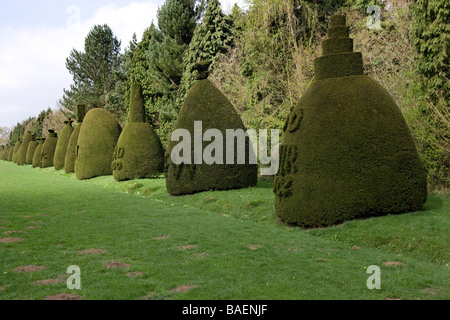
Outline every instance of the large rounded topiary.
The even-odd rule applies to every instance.
[[[75,173],[75,165],[76,155],[77,143],[81,127],[82,122],[85,116],[85,110],[86,110],[84,105],[77,105],[76,110],[76,119],[78,124],[73,131],[70,137],[65,158],[65,162],[64,167],[66,173]]]
[[[411,135],[399,109],[389,93],[372,78],[364,74],[361,53],[353,53],[353,45],[349,38],[349,28],[345,26],[345,16],[334,16],[331,20],[331,26],[328,39],[323,42],[324,55],[315,61],[316,78],[300,100],[294,107],[285,125],[285,135],[280,151],[280,169],[274,182],[275,204],[277,215],[283,222],[308,227],[326,226],[355,218],[399,213],[420,210],[427,197],[427,183],[426,172],[419,158]]]
[[[63,123],[65,123],[65,124],[58,138],[58,142],[55,151],[54,162],[54,166],[56,170],[60,170],[64,168],[65,163],[65,159],[70,138],[71,135],[74,129],[73,130],[72,124],[73,120],[69,119]]]
[[[27,150],[26,160],[26,164],[32,164],[33,162],[33,157],[36,149],[38,145],[38,142],[33,138],[30,142],[28,147]]]
[[[197,65],[198,81],[188,92],[174,127],[175,130],[180,129],[186,130],[190,133],[191,141],[191,164],[174,164],[172,157],[172,151],[180,142],[170,141],[168,146],[167,173],[166,186],[169,193],[175,195],[191,194],[202,191],[236,189],[252,186],[257,183],[257,164],[249,164],[250,142],[246,138],[245,147],[245,164],[227,164],[226,139],[226,130],[246,129],[240,117],[230,102],[207,78],[208,74],[207,70],[209,63],[201,63]],[[223,136],[223,153],[221,159],[223,164],[214,163],[208,164],[203,160],[201,164],[194,164],[201,162],[194,159],[195,152],[194,147],[194,122],[202,121],[202,136],[209,129],[218,129]],[[204,151],[212,142],[203,142],[200,152]],[[236,144],[233,151],[236,151]]]
[[[12,161],[17,164],[18,162],[18,152],[21,146],[22,142],[23,141],[17,141],[15,145],[13,150]]]
[[[8,157],[7,161],[10,162],[12,162],[13,161],[13,157],[15,146],[11,146],[8,153]]]
[[[24,136],[23,139],[22,143],[17,153],[17,164],[22,165],[26,164],[26,157],[29,143],[30,143],[33,137],[30,131],[27,131]]]
[[[77,143],[77,155],[75,163],[75,172],[78,179],[88,179],[100,176],[112,174],[111,164],[113,160],[114,151],[121,132],[121,127],[115,118],[106,110],[99,108],[94,108],[87,113],[81,127]]]
[[[40,167],[40,164],[42,155],[42,151],[43,145],[45,141],[45,138],[38,140],[38,144],[33,155],[32,166],[33,168]]]
[[[133,84],[131,88],[130,109],[129,113],[130,123],[126,125],[121,134],[117,144],[112,165],[114,178],[118,181],[130,180],[140,178],[150,178],[159,176],[164,170],[164,151],[160,140],[150,124],[145,123],[145,109],[141,93],[141,86],[137,84]]]
[[[58,137],[54,130],[48,130],[49,133],[42,147],[41,157],[40,164],[40,168],[46,168],[53,167],[54,165],[54,158],[56,147],[58,141]]]

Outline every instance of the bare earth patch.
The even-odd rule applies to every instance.
[[[79,251],[78,254],[94,254],[92,255],[99,254],[104,254],[108,252],[107,250],[99,249],[87,249],[89,250]]]
[[[25,265],[27,266],[22,266],[16,267],[13,271],[18,273],[22,272],[29,273],[38,271],[47,268],[47,266],[43,266],[29,265]]]
[[[184,285],[177,287],[171,290],[170,292],[173,293],[185,293],[189,291],[194,288],[198,287],[198,285]]]
[[[103,265],[106,268],[128,268],[132,266],[131,264],[121,263],[116,261],[112,261],[108,263]]]
[[[5,227],[3,226],[0,226],[0,229],[4,230],[8,228]]]
[[[355,246],[351,249],[356,250],[361,250],[361,247],[357,246]]]
[[[26,233],[23,231],[6,231],[5,230],[4,235],[8,235],[14,233]]]
[[[383,265],[388,266],[392,266],[399,265],[404,266],[407,264],[400,262],[395,262],[390,261],[386,262],[383,262]]]
[[[26,239],[20,238],[2,238],[1,240],[0,238],[0,243],[11,243],[24,241]]]
[[[35,285],[52,285],[59,284],[67,282],[61,279],[49,279],[47,280],[42,280],[34,282]]]
[[[4,291],[5,289],[5,287],[0,286],[0,291]]]
[[[259,245],[248,245],[247,248],[251,250],[257,250],[263,246]]]
[[[314,260],[319,261],[330,261],[330,259],[329,259],[318,257],[319,258],[315,258]]]
[[[81,297],[77,295],[73,294],[59,294],[57,295],[49,296],[43,299],[44,300],[81,300]]]
[[[194,256],[198,258],[203,258],[207,256],[210,256],[210,253],[204,252],[200,253],[196,253]]]
[[[430,295],[435,295],[437,293],[435,289],[431,288],[424,288],[426,289],[422,289],[421,292],[423,293],[432,294]]]
[[[170,235],[168,235],[164,236],[154,237],[155,240],[159,240],[166,239],[170,237]]]
[[[133,277],[141,277],[143,276],[143,272],[131,272],[126,274],[128,275],[126,276]]]
[[[40,228],[43,226],[37,225],[35,226],[29,226],[25,229],[33,230],[32,229]]]
[[[196,245],[184,245],[186,246],[181,246],[177,248],[182,251],[183,251],[197,247]]]

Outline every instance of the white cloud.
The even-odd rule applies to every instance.
[[[84,50],[84,39],[92,27],[97,24],[108,24],[116,35],[122,42],[122,50],[127,46],[132,37],[133,33],[136,33],[139,41],[146,28],[150,26],[152,20],[156,21],[157,6],[148,0],[147,2],[133,2],[125,6],[108,5],[100,8],[87,20],[78,22],[73,16],[74,11],[69,11],[67,25],[59,28],[28,26],[14,29],[7,27],[0,28],[0,36],[2,40],[0,44],[0,126],[11,126],[32,116],[37,116],[41,110],[56,106],[56,102],[62,97],[63,88],[68,88],[73,81],[65,66],[65,60],[69,55],[72,49]]]
[[[84,51],[84,39],[92,27],[97,24],[108,24],[116,35],[122,42],[122,51],[128,44],[135,32],[139,41],[145,29],[150,26],[152,21],[157,24],[156,14],[158,6],[151,1],[133,2],[125,6],[119,6],[114,3],[97,9],[91,17],[84,20],[82,8],[71,6],[67,8],[67,25],[56,27],[25,26],[18,28],[0,27],[0,91],[0,126],[11,126],[32,116],[36,116],[44,109],[56,107],[56,102],[63,96],[63,88],[68,88],[72,82],[72,78],[65,66],[65,61],[73,48]],[[246,0],[221,0],[225,12],[229,13],[236,1],[242,9],[246,7]]]

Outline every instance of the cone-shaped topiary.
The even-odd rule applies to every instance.
[[[22,142],[23,141],[17,141],[14,147],[13,155],[13,159],[12,161],[17,164],[18,162],[18,152],[21,146]]]
[[[73,131],[70,137],[67,149],[65,160],[64,168],[66,173],[75,173],[75,165],[76,155],[77,143],[82,122],[85,116],[85,105],[77,105],[76,110],[76,117],[78,124]]]
[[[36,149],[38,145],[38,142],[33,138],[30,142],[27,151],[26,160],[26,164],[32,164],[33,162],[33,157]]]
[[[13,161],[13,157],[15,146],[11,146],[8,154],[8,162],[12,162]]]
[[[132,84],[131,88],[130,107],[129,115],[130,119],[130,123],[126,125],[119,138],[114,156],[112,167],[114,177],[117,181],[121,181],[142,178],[151,178],[159,176],[164,170],[164,151],[160,140],[150,124],[145,123],[145,108],[141,93],[141,86],[138,84]]]
[[[17,163],[20,165],[22,165],[26,164],[26,157],[29,143],[30,143],[32,139],[32,135],[30,131],[27,131],[24,136],[23,139],[22,143],[18,151],[17,159]]]
[[[77,143],[77,155],[75,163],[75,171],[77,178],[81,180],[93,178],[98,176],[111,175],[112,173],[111,164],[113,160],[114,152],[115,148],[121,132],[121,127],[115,118],[106,110],[99,108],[94,108],[87,113],[83,121],[80,131]]]
[[[40,164],[42,155],[42,151],[43,145],[45,141],[45,138],[41,138],[43,139],[39,139],[38,144],[33,155],[32,166],[33,168],[40,167]]]
[[[44,143],[43,143],[40,162],[40,168],[44,168],[53,167],[54,165],[54,158],[56,147],[58,140],[57,134],[52,130],[48,130],[49,133]]]
[[[227,164],[226,139],[227,135],[226,130],[234,130],[241,129],[244,133],[246,129],[238,114],[228,99],[207,79],[210,62],[197,64],[198,81],[188,92],[174,127],[175,130],[180,129],[186,130],[190,133],[191,141],[191,164],[182,163],[178,165],[173,162],[172,151],[179,143],[170,141],[168,146],[167,173],[166,188],[171,195],[182,195],[211,190],[218,190],[237,189],[252,186],[257,183],[257,164],[249,164],[251,144],[247,138],[245,142],[245,164]],[[204,163],[194,159],[195,152],[194,147],[194,134],[195,122],[201,122],[201,135],[210,129],[217,129],[222,134],[223,142],[217,141],[223,151],[222,155],[215,149],[221,159],[210,164]],[[212,144],[211,142],[202,142],[200,153]],[[236,144],[233,151],[236,152]]]
[[[56,147],[54,159],[54,166],[56,170],[60,170],[64,168],[65,163],[65,159],[70,138],[71,135],[74,130],[72,126],[73,121],[69,118],[68,120],[64,122],[65,124],[58,138],[58,142]]]
[[[274,181],[275,205],[278,217],[286,223],[309,227],[326,226],[355,218],[399,213],[420,210],[427,197],[427,181],[426,172],[419,158],[411,135],[399,109],[390,94],[372,78],[363,74],[362,55],[353,53],[353,47],[348,39],[349,29],[345,25],[345,16],[333,16],[327,39],[323,43],[324,55],[315,61],[316,78],[300,100],[294,107],[286,123],[284,140],[280,150],[280,169]]]

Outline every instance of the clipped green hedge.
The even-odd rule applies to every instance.
[[[303,227],[315,227],[333,225],[350,219],[408,212],[420,210],[427,199],[427,174],[420,160],[411,135],[401,112],[388,92],[370,76],[356,74],[348,76],[336,77],[331,71],[329,75],[313,82],[293,109],[286,123],[284,140],[280,149],[280,169],[274,181],[275,203],[277,215],[285,223],[299,225]],[[346,63],[346,59],[339,63]]]
[[[22,141],[17,141],[15,145],[13,150],[12,161],[17,164],[18,162],[18,152],[21,146]]]
[[[65,123],[65,124],[58,138],[58,142],[56,148],[54,158],[54,166],[56,170],[59,170],[64,169],[66,155],[70,137],[74,129],[73,130],[72,124],[73,120],[69,119],[63,123]]]
[[[40,164],[42,155],[42,151],[43,145],[45,141],[45,138],[38,140],[38,146],[37,146],[33,155],[32,166],[34,168],[40,167]]]
[[[26,164],[30,164],[30,166],[33,162],[33,157],[36,149],[38,145],[38,142],[33,138],[32,142],[31,140],[27,149],[26,162]]]
[[[246,129],[240,117],[228,99],[207,79],[203,65],[198,65],[200,80],[188,92],[173,129],[185,129],[190,132],[192,141],[191,151],[192,155],[192,164],[175,165],[171,158],[172,149],[179,143],[169,141],[167,157],[167,176],[166,183],[167,191],[172,195],[179,195],[190,194],[210,190],[222,190],[243,188],[256,185],[258,168],[256,164],[248,164],[248,155],[249,145],[247,140],[246,151],[246,158],[247,164],[226,164],[226,129],[233,129]],[[209,129],[217,129],[221,131],[223,136],[223,164],[194,164],[194,121],[202,121],[202,127],[203,133]],[[211,143],[203,142],[202,150]]]
[[[98,176],[111,175],[112,173],[111,165],[113,158],[116,145],[122,130],[116,119],[106,110],[99,108],[94,108],[87,113],[83,121],[78,138],[77,145],[77,155],[75,163],[75,171],[77,178],[81,180],[93,178]]]
[[[120,136],[115,150],[114,159],[111,166],[113,171],[114,178],[118,181],[131,180],[139,178],[150,178],[157,177],[164,172],[164,151],[160,140],[150,124],[144,122],[145,118],[145,108],[141,93],[141,86],[137,84],[131,85],[130,104],[130,123],[126,125]]]
[[[71,135],[67,146],[67,150],[66,152],[64,168],[66,173],[74,173],[75,171],[75,165],[76,155],[77,143],[81,127],[81,123],[76,126]]]
[[[53,167],[54,165],[54,157],[57,144],[58,140],[58,137],[54,130],[49,130],[49,133],[44,143],[43,143],[40,162],[40,168],[44,168]]]
[[[18,151],[17,159],[17,163],[20,165],[25,165],[26,163],[26,158],[29,144],[31,141],[33,137],[30,131],[29,131],[27,132],[26,132],[23,138],[23,141]]]

